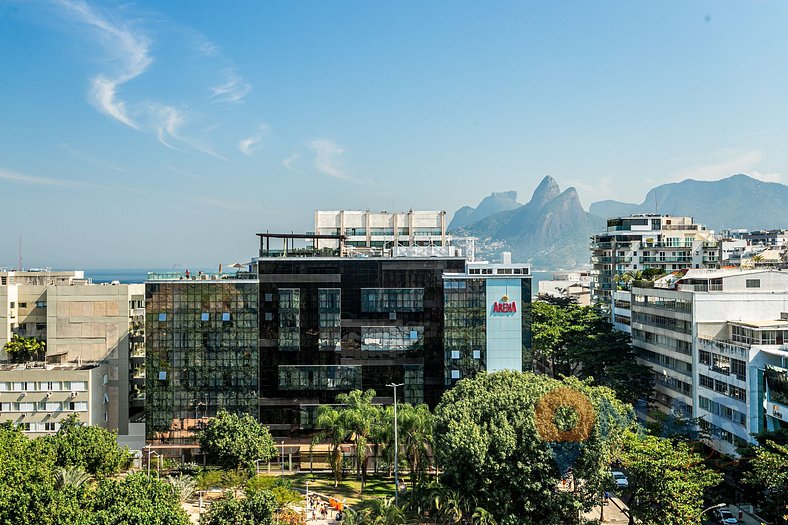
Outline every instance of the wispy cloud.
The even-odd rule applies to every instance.
[[[0,168],[0,181],[15,183],[42,186],[68,187],[82,186],[83,184],[74,181],[48,178],[29,175],[11,171]]]
[[[742,173],[767,182],[780,182],[783,178],[782,174],[773,172],[764,172],[757,169],[762,162],[763,156],[761,150],[735,151],[723,150],[712,155],[708,162],[681,169],[670,174],[668,178],[672,183],[687,179],[702,180],[716,180],[728,177],[735,174]]]
[[[110,170],[122,173],[130,173],[129,170],[111,164],[97,157],[80,150],[66,143],[57,144],[57,149],[65,153],[75,159],[86,164],[96,167]]]
[[[90,4],[84,0],[52,0],[67,19],[76,22],[76,28],[88,37],[97,49],[105,54],[102,70],[90,78],[89,101],[98,111],[131,128],[155,136],[162,145],[177,151],[192,149],[223,160],[228,160],[215,151],[211,143],[211,133],[221,118],[215,103],[236,104],[242,101],[251,90],[251,85],[238,74],[234,64],[221,55],[219,48],[197,30],[166,21],[165,16],[155,20],[148,17],[135,17],[128,15],[128,8],[113,8]],[[181,89],[178,102],[158,100],[156,96],[135,97],[133,80],[144,74],[152,74],[151,65],[154,61],[152,31],[154,27],[162,35],[176,36],[163,60],[168,60],[168,55],[199,55],[196,62],[202,69],[201,78],[211,79],[202,84]],[[178,63],[167,62],[163,64],[167,69],[178,68]],[[206,88],[212,94],[208,100],[205,96]]]
[[[287,169],[296,173],[300,173],[293,165],[300,157],[298,153],[294,153],[282,161],[282,165]]]
[[[122,86],[145,72],[154,60],[150,55],[150,41],[146,35],[133,29],[125,22],[113,21],[82,1],[58,0],[58,3],[84,23],[96,31],[105,48],[114,58],[115,70],[100,73],[91,80],[90,100],[93,105],[100,111],[128,126],[140,130],[139,126],[129,114],[126,102],[118,97],[118,91]]]
[[[223,210],[230,211],[241,211],[243,206],[239,203],[207,196],[195,196],[191,199],[196,203]]]
[[[315,156],[313,163],[316,170],[329,176],[348,181],[351,180],[350,176],[345,172],[341,165],[341,157],[345,152],[344,148],[327,139],[319,139],[308,142],[307,146],[314,152]]]
[[[270,126],[267,124],[263,124],[258,127],[258,132],[241,140],[238,145],[238,148],[244,155],[251,156],[257,151],[263,147],[263,138],[270,134]]]
[[[233,71],[229,71],[225,73],[225,81],[219,85],[211,87],[211,96],[214,100],[231,103],[237,103],[242,101],[251,90],[251,85],[245,81]]]

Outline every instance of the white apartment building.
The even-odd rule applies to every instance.
[[[608,219],[606,231],[592,238],[591,251],[592,275],[591,294],[592,302],[606,308],[611,308],[613,294],[619,287],[628,288],[628,274],[650,269],[658,269],[667,272],[688,268],[716,268],[718,264],[718,248],[713,232],[694,222],[694,218],[652,214],[642,214]]]
[[[111,403],[109,383],[110,368],[108,364],[89,363],[84,365],[70,363],[61,365],[0,364],[0,421],[9,420],[21,426],[24,432],[31,437],[54,433],[58,431],[63,420],[74,414],[84,424],[110,428],[110,414],[117,411]]]
[[[762,378],[766,364],[784,366],[788,351],[785,342],[787,323],[779,321],[788,308],[788,272],[771,270],[692,270],[682,274],[672,274],[653,282],[653,288],[633,286],[631,293],[631,330],[633,346],[639,361],[654,370],[656,407],[666,413],[678,413],[689,418],[702,418],[704,428],[711,434],[710,445],[723,453],[734,454],[736,446],[753,441],[751,434],[763,430],[765,396]]]
[[[336,250],[341,247],[345,255],[359,254],[399,256],[425,256],[448,257],[460,256],[472,261],[474,256],[474,238],[454,237],[446,233],[447,222],[445,211],[435,211],[379,212],[338,210],[340,211],[315,211],[315,234],[344,236],[342,243],[337,239],[320,239],[316,241],[317,248]]]
[[[96,411],[107,414],[106,426],[122,435],[129,434],[129,416],[142,409],[144,378],[144,284],[93,285],[81,271],[55,272],[39,271],[0,271],[0,364],[4,363],[0,381],[14,385],[30,375],[36,378],[24,381],[29,384],[51,381],[57,383],[100,380],[98,384],[88,386],[89,391],[101,391],[108,398],[106,410]],[[2,347],[15,336],[34,337],[47,342],[44,361],[23,367],[11,363]],[[98,420],[91,414],[84,418],[92,423]],[[107,372],[92,374],[85,371],[100,369]],[[54,416],[48,423],[57,423],[60,416]],[[65,418],[68,411],[56,412]]]

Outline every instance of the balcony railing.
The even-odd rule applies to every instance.
[[[676,288],[680,291],[710,292],[719,292],[723,291],[723,284],[679,284]]]

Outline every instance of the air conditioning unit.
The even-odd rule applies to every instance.
[[[54,392],[49,391],[51,392],[48,392],[46,397],[48,398],[52,397],[53,393]]]
[[[781,312],[780,317],[781,320],[785,320],[788,321],[788,312]]]
[[[70,397],[73,398],[77,397],[78,392],[74,391],[73,390],[70,394]]]

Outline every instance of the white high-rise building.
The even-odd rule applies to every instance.
[[[725,454],[734,454],[736,446],[754,442],[751,434],[764,430],[766,395],[763,378],[767,365],[786,368],[788,359],[788,322],[784,318],[788,309],[788,272],[771,270],[692,270],[682,274],[672,274],[657,280],[648,288],[644,282],[631,289],[631,330],[633,346],[639,361],[653,369],[656,383],[654,400],[657,408],[664,413],[677,413],[688,418],[700,418],[702,427],[710,433],[710,445]],[[772,417],[771,427],[788,423],[788,409],[783,418]]]

